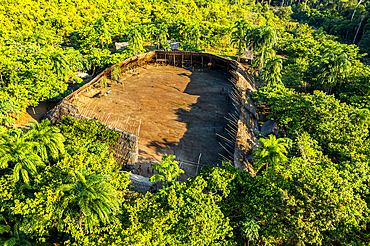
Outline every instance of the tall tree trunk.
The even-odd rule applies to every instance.
[[[81,234],[83,234],[82,225],[82,220],[83,214],[81,208],[80,210],[79,225],[80,230]]]
[[[356,11],[357,7],[361,4],[362,0],[359,0],[359,1],[355,8],[351,18],[351,23],[352,21]]]
[[[261,55],[260,66],[259,70],[259,74],[257,75],[261,76],[261,73],[263,66],[264,55],[265,47],[263,47]]]
[[[354,44],[358,33],[361,26],[362,22],[364,18],[365,17],[363,17],[360,22],[359,25],[359,26],[356,32],[355,36],[353,40],[353,44]]]
[[[240,62],[241,52],[241,41],[239,41],[238,53],[238,57],[237,61]]]

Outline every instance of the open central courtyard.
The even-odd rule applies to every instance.
[[[163,154],[169,154],[176,155],[178,161],[182,161],[185,172],[184,178],[190,175],[194,175],[196,171],[196,163],[214,165],[221,164],[221,155],[230,156],[219,143],[216,133],[226,136],[225,128],[227,124],[226,118],[233,107],[228,97],[228,92],[232,91],[232,85],[228,80],[228,76],[225,72],[209,70],[205,72],[170,66],[146,66],[121,76],[120,83],[108,80],[108,85],[105,89],[95,88],[80,94],[78,102],[79,110],[90,117],[95,116],[110,125],[135,134],[139,133],[139,159],[135,167],[142,165],[143,172],[141,174],[145,176],[149,175],[147,168],[151,163],[160,162]]]

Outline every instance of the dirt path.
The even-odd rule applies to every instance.
[[[227,99],[227,92],[231,90],[232,86],[225,73],[217,71],[199,72],[171,66],[150,66],[140,69],[131,74],[123,75],[121,81],[124,85],[110,82],[104,90],[93,89],[79,96],[79,109],[84,110],[90,116],[95,115],[103,119],[107,118],[108,125],[117,125],[121,129],[136,133],[141,119],[139,146],[139,160],[134,170],[141,164],[143,170],[142,175],[148,176],[152,173],[147,173],[147,167],[154,162],[160,162],[162,154],[175,154],[178,160],[188,162],[182,167],[186,172],[183,178],[196,173],[196,167],[189,162],[197,162],[201,153],[200,163],[214,165],[221,163],[219,153],[228,156],[216,139],[216,133],[227,135],[223,130],[227,123],[225,118],[232,108],[231,104]],[[110,90],[108,96],[100,96]]]

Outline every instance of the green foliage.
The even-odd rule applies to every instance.
[[[65,51],[57,47],[40,47],[28,42],[20,43],[9,41],[5,44],[0,45],[0,54],[1,58],[0,67],[1,80],[0,83],[2,87],[2,98],[4,94],[6,99],[10,99],[16,101],[23,108],[31,105],[35,105],[40,101],[56,97],[60,93],[66,90],[67,86],[65,83],[66,79],[71,75],[71,64]]]
[[[325,55],[318,69],[318,78],[321,84],[326,84],[326,92],[331,92],[331,89],[338,84],[341,84],[343,80],[347,77],[350,71],[351,67],[351,63],[348,58],[347,54],[341,50],[335,50],[331,49],[324,50]],[[339,53],[333,53],[337,51]]]
[[[223,196],[227,197],[230,192],[229,187],[230,182],[235,178],[235,174],[231,172],[230,172],[226,169],[232,168],[231,164],[226,162],[222,162],[222,167],[224,168],[218,168],[207,166],[207,168],[203,170],[202,171],[199,175],[200,176],[207,182],[207,188],[211,193],[212,194],[220,194]]]
[[[351,119],[353,120],[354,124],[358,125],[360,127],[365,127],[365,128],[369,126],[370,122],[370,110],[365,108],[361,109],[356,109],[350,116]]]
[[[119,167],[113,157],[113,153],[109,151],[107,143],[92,143],[90,148],[81,149],[79,145],[69,144],[66,153],[62,154],[64,137],[60,134],[58,128],[48,126],[48,121],[44,121],[40,124],[33,123],[30,127],[23,131],[18,129],[2,132],[1,137],[1,156],[8,159],[6,164],[9,168],[0,171],[0,213],[1,217],[0,228],[4,229],[5,240],[16,245],[42,243],[52,244],[53,242],[58,243],[55,231],[64,237],[74,237],[73,241],[79,240],[84,237],[79,230],[80,211],[77,206],[82,207],[82,228],[91,231],[102,226],[107,227],[119,220],[112,213],[117,214],[118,208],[124,200],[123,193],[129,184],[128,173],[118,173]],[[26,185],[19,182],[14,185],[14,177],[19,176],[13,166],[23,160],[23,168],[28,172],[33,171]],[[77,197],[85,197],[75,204]],[[78,175],[80,170],[85,170],[83,175]],[[28,174],[20,169],[22,175]],[[89,140],[81,138],[80,142]],[[83,154],[75,153],[76,149]],[[82,189],[79,194],[77,187]],[[40,161],[46,158],[45,163]],[[24,182],[28,179],[23,177]]]
[[[246,37],[247,44],[250,48],[256,55],[256,59],[254,61],[254,66],[257,67],[258,65],[259,74],[264,66],[265,61],[265,57],[274,52],[272,49],[277,41],[277,36],[275,28],[269,25],[258,27],[253,27],[247,32]]]
[[[98,17],[94,25],[95,34],[99,37],[101,44],[101,48],[103,49],[105,45],[111,42],[111,37],[108,28],[107,24],[104,19],[103,17]]]
[[[359,109],[341,102],[333,96],[320,91],[315,91],[311,94],[299,93],[280,85],[263,87],[258,92],[257,99],[273,110],[269,117],[278,122],[281,134],[293,139],[294,143],[284,161],[270,167],[254,179],[247,175],[238,175],[231,184],[230,200],[235,198],[234,205],[225,204],[226,212],[232,213],[236,207],[241,215],[265,223],[261,230],[262,240],[272,243],[282,240],[286,245],[294,239],[302,245],[306,244],[329,245],[339,241],[343,244],[361,244],[365,243],[368,216],[367,212],[369,204],[369,190],[367,184],[369,178],[368,165],[369,147],[367,123],[368,125],[368,109]],[[262,148],[254,150],[255,158],[262,152]]]
[[[65,153],[64,146],[65,137],[60,133],[60,129],[54,126],[49,126],[51,121],[47,120],[43,120],[40,124],[34,121],[30,122],[30,126],[27,133],[32,140],[36,143],[37,151],[38,155],[45,161],[50,160],[58,160]]]
[[[368,205],[364,199],[363,187],[368,194],[367,181],[369,179],[368,164],[351,162],[345,165],[336,165],[323,155],[320,146],[305,132],[297,140],[293,146],[293,152],[297,151],[297,155],[287,158],[285,162],[271,167],[262,174],[254,178],[245,172],[230,171],[237,174],[230,184],[230,194],[226,200],[222,201],[222,208],[225,214],[233,219],[232,223],[235,233],[241,232],[245,223],[244,218],[253,218],[256,223],[260,222],[260,239],[265,243],[273,244],[278,241],[284,245],[296,240],[302,240],[302,243],[308,244],[329,245],[337,240],[346,243],[354,242],[361,243],[361,238],[364,234],[364,229],[367,222]],[[357,176],[360,172],[362,177]]]
[[[31,127],[26,131],[22,131],[20,128],[2,132],[0,138],[1,145],[0,150],[1,155],[0,160],[0,166],[2,169],[9,168],[12,170],[13,182],[18,182],[21,175],[24,183],[29,183],[31,174],[31,178],[37,175],[37,166],[44,166],[44,163],[48,161],[57,160],[64,154],[64,137],[59,132],[58,128],[49,126],[50,122],[48,120],[44,120],[39,124],[35,122],[31,122]]]
[[[227,240],[232,234],[228,218],[225,218],[215,200],[216,197],[208,195],[202,192],[207,185],[203,178],[197,177],[188,183],[179,183],[161,190],[158,194],[154,195],[146,194],[142,199],[137,199],[135,203],[124,203],[125,216],[129,218],[125,223],[124,230],[122,234],[126,235],[123,239],[125,244],[133,245],[137,244],[145,245],[149,244],[154,245],[220,245],[227,245],[231,244]]]
[[[348,156],[355,150],[361,150],[365,143],[369,133],[367,128],[361,127],[351,120],[351,115],[357,110],[354,107],[343,103],[331,96],[319,91],[315,91],[313,95],[301,93],[297,93],[292,90],[287,89],[278,86],[274,87],[266,87],[259,91],[259,99],[267,104],[271,108],[273,112],[270,117],[279,122],[287,131],[292,137],[296,131],[305,131],[312,135],[314,134],[320,145],[325,148],[325,153],[331,156],[341,157]]]
[[[366,1],[339,1],[337,2],[323,1],[319,6],[318,1],[306,1],[306,4],[298,4],[293,8],[293,14],[291,15],[293,18],[306,23],[317,28],[321,28],[328,33],[332,35],[336,35],[341,41],[349,44],[354,43],[359,44],[363,51],[368,53],[369,47],[365,45],[368,39],[367,32],[369,24],[369,19],[365,18],[368,14],[369,10],[366,7]]]
[[[12,237],[1,244],[1,245],[8,246],[31,246],[33,245],[28,239],[26,234],[19,230],[20,224],[18,221],[14,226],[13,230],[10,231],[11,236]]]
[[[269,117],[278,121],[281,138],[260,139],[261,146],[254,151],[257,171],[268,162],[268,167],[254,178],[224,162],[221,168],[207,168],[186,183],[174,182],[180,171],[173,156],[164,156],[162,163],[152,166],[162,173],[151,178],[173,183],[153,194],[139,195],[125,192],[129,183],[128,173],[121,172],[110,148],[120,135],[96,120],[80,121],[66,117],[58,126],[61,131],[44,121],[21,130],[0,127],[0,244],[19,245],[229,245],[252,243],[260,245],[366,245],[368,240],[370,192],[369,158],[370,152],[369,132],[370,68],[359,61],[364,57],[357,46],[341,43],[326,33],[338,35],[340,41],[359,44],[362,52],[369,49],[367,4],[356,1],[256,1],[173,1],[135,1],[119,0],[111,2],[96,0],[86,3],[82,1],[1,1],[0,20],[0,125],[12,127],[18,115],[28,106],[35,106],[41,101],[58,98],[68,93],[66,82],[78,71],[96,74],[108,67],[144,50],[142,46],[156,42],[158,48],[169,49],[167,39],[182,42],[182,49],[190,51],[206,50],[223,55],[234,55],[236,51],[230,44],[238,48],[240,56],[244,48],[252,49],[255,59],[249,68],[270,85],[257,91],[257,99],[272,111]],[[131,42],[125,50],[112,54],[113,42]],[[311,93],[304,94],[283,87],[280,81],[284,84]],[[306,24],[292,23],[291,17],[321,28],[311,28]],[[111,78],[119,81],[119,67],[112,70]],[[325,90],[334,94],[330,95],[314,89]]]
[[[240,228],[242,236],[253,243],[253,242],[258,240],[259,238],[259,232],[261,228],[261,222],[251,219],[247,218],[241,222]]]
[[[138,54],[138,50],[141,50],[142,48],[142,42],[143,42],[141,33],[138,31],[138,27],[136,26],[135,26],[129,30],[128,35],[128,39],[130,42],[134,47],[134,55],[136,55]]]
[[[242,53],[245,49],[246,44],[245,39],[245,38],[247,34],[249,28],[250,30],[250,26],[246,19],[241,19],[243,20],[237,21],[235,23],[234,30],[231,35],[232,36],[231,43],[238,48],[238,61],[240,61],[241,51]]]
[[[45,165],[41,157],[37,154],[36,149],[38,144],[30,138],[28,134],[19,129],[15,129],[1,135],[1,142],[0,151],[1,155],[0,160],[0,168],[5,169],[9,167],[12,170],[13,180],[14,183],[19,181],[21,176],[24,183],[29,183],[30,179],[30,175],[33,176],[37,175],[37,166]]]
[[[369,67],[361,63],[360,60],[364,55],[359,53],[359,49],[354,45],[347,45],[334,41],[334,37],[328,35],[321,29],[314,31],[306,25],[297,25],[294,30],[290,31],[293,35],[287,34],[279,41],[278,47],[287,59],[283,61],[284,70],[282,72],[282,80],[285,85],[290,86],[295,86],[295,88],[304,87],[305,91],[311,91],[315,89],[319,89],[333,93],[342,100],[349,103],[365,106],[370,94],[368,83],[370,76]]]
[[[0,234],[2,234],[10,232],[11,229],[10,226],[2,224],[1,226],[0,224]],[[0,220],[3,224],[3,220],[4,222],[5,220],[4,216],[0,214]]]
[[[273,165],[277,165],[287,160],[287,157],[285,156],[288,152],[287,151],[288,144],[286,139],[278,139],[273,135],[269,135],[269,139],[260,138],[259,141],[260,146],[257,147],[257,149],[253,150],[253,154],[255,159],[258,160],[254,163],[257,165],[256,170],[256,174],[265,164],[267,169],[268,168],[268,164]]]
[[[281,84],[281,78],[282,62],[282,58],[278,56],[273,56],[273,57],[266,60],[266,66],[263,68],[261,76],[262,80],[266,81],[268,86],[272,85]]]
[[[172,160],[176,158],[174,155],[170,155],[164,154],[162,157],[162,161],[159,165],[159,163],[154,163],[151,165],[151,169],[152,168],[163,174],[157,174],[150,177],[150,182],[157,181],[165,181],[167,185],[169,183],[170,183],[180,176],[181,173],[185,172],[179,168],[178,163],[179,162]]]
[[[14,124],[15,122],[15,116],[21,113],[21,111],[19,103],[13,99],[9,99],[11,100],[0,100],[0,126],[6,126],[8,127]]]
[[[108,66],[113,64],[111,60],[110,51],[106,49],[101,49],[93,48],[91,49],[90,49],[87,55],[87,58],[92,65],[93,70],[92,73],[93,75],[102,71]]]
[[[66,145],[87,146],[91,145],[95,142],[103,143],[107,143],[109,145],[114,145],[120,134],[114,130],[107,129],[105,125],[96,119],[90,120],[80,120],[70,117],[63,117],[63,120],[57,124],[58,127],[66,138]]]
[[[120,66],[114,66],[116,67],[112,68],[111,75],[111,80],[114,81],[120,81],[121,77],[121,70]]]
[[[64,184],[57,188],[56,192],[63,192],[57,214],[59,215],[60,223],[62,223],[63,214],[69,214],[66,216],[72,216],[79,213],[79,223],[80,231],[83,235],[82,225],[84,224],[85,230],[91,232],[94,225],[98,224],[101,222],[105,225],[111,223],[115,214],[119,211],[119,202],[115,190],[106,180],[110,177],[99,175],[88,175],[84,172],[75,171],[75,174],[78,180],[78,183]]]
[[[103,89],[107,86],[107,79],[104,75],[103,77],[101,77],[99,81],[100,85],[100,88]]]

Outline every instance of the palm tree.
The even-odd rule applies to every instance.
[[[61,219],[65,213],[73,214],[78,212],[74,209],[78,207],[80,232],[83,234],[83,227],[82,229],[83,222],[87,231],[92,231],[92,227],[100,222],[107,224],[113,221],[120,206],[119,201],[117,198],[116,192],[112,186],[108,182],[110,177],[99,175],[87,175],[83,170],[82,172],[76,171],[75,173],[78,179],[76,183],[62,185],[56,190],[63,192],[58,210],[59,219]]]
[[[142,37],[140,32],[139,32],[137,27],[134,27],[130,29],[128,33],[128,36],[130,43],[134,45],[134,55],[137,55],[137,51],[140,46],[142,45]]]
[[[273,56],[273,57],[266,60],[266,65],[263,69],[262,71],[261,78],[265,81],[266,81],[268,86],[279,84],[281,84],[281,74],[282,64],[282,60],[281,56]]]
[[[359,0],[357,4],[351,17],[351,23],[352,21],[356,11],[357,7],[361,4],[362,0]]]
[[[187,35],[190,28],[189,25],[190,27],[188,20],[185,18],[181,18],[178,22],[176,28],[178,31],[178,32],[180,35],[181,40],[187,40]]]
[[[27,133],[28,137],[38,144],[36,144],[36,149],[39,154],[44,161],[47,161],[50,157],[55,160],[59,159],[60,155],[65,154],[64,145],[65,137],[60,133],[60,129],[54,126],[50,126],[50,121],[46,119],[39,123],[35,121],[29,123],[31,124],[29,131]]]
[[[318,81],[322,84],[327,84],[326,89],[326,93],[330,93],[333,87],[334,87],[338,84],[341,84],[345,78],[349,75],[351,68],[352,64],[349,60],[348,56],[343,50],[339,48],[336,49],[332,47],[324,50],[324,57],[318,62],[320,63],[318,71]]]
[[[266,26],[258,27],[253,27],[247,32],[245,37],[247,45],[251,47],[252,51],[256,51],[259,55],[260,56],[260,60],[259,73],[261,73],[261,71],[264,65],[265,54],[267,50],[272,49],[272,48],[275,44],[277,40],[277,37],[275,29],[269,25],[264,25]]]
[[[6,231],[12,236],[0,245],[7,246],[31,246],[33,245],[29,240],[28,242],[26,233],[19,230],[19,228],[21,224],[20,222],[16,222],[14,226],[13,230],[8,229],[10,230]],[[0,233],[1,235],[1,230]]]
[[[14,125],[15,121],[13,117],[21,112],[21,110],[17,101],[13,100],[6,100],[4,101],[0,101],[0,125],[6,126],[10,127],[8,126]]]
[[[19,181],[21,175],[24,183],[29,183],[30,178],[29,175],[34,176],[37,174],[37,166],[41,166],[45,163],[41,160],[43,159],[35,153],[34,149],[37,148],[37,143],[30,141],[26,133],[19,129],[15,129],[9,133],[2,134],[2,139],[0,147],[0,168],[4,169],[10,167],[13,171],[13,178],[14,182]]]
[[[241,51],[245,49],[246,44],[245,40],[245,36],[247,35],[248,30],[250,30],[250,26],[246,19],[241,19],[243,20],[237,21],[235,23],[235,27],[234,25],[235,30],[233,31],[231,35],[232,35],[231,43],[238,48],[238,62],[240,62],[241,52]]]
[[[366,108],[362,108],[364,109],[358,109],[353,112],[350,116],[350,117],[354,123],[358,124],[361,127],[368,127],[370,123],[370,110]]]
[[[261,228],[261,222],[257,221],[253,219],[246,218],[243,222],[242,220],[240,227],[241,235],[248,240],[248,246],[249,246],[249,242],[253,242],[252,243],[257,240],[258,240],[259,236],[259,232]]]
[[[165,23],[161,23],[158,27],[156,33],[157,31],[157,37],[158,49],[160,49],[161,44],[166,50],[168,47],[167,39],[168,37],[168,27]]]
[[[151,47],[153,43],[155,43],[156,38],[155,35],[157,29],[155,25],[154,24],[150,24],[147,29],[147,30],[149,33],[149,40]]]
[[[288,148],[287,140],[283,138],[277,139],[274,135],[270,135],[268,139],[262,139],[264,138],[259,139],[259,142],[260,146],[256,148],[258,149],[253,150],[254,159],[258,161],[255,162],[257,166],[256,174],[264,165],[266,165],[266,169],[268,168],[268,164],[273,165],[277,165],[282,162],[286,160],[288,158],[284,155],[288,153],[286,148]]]
[[[3,225],[0,225],[0,234],[7,233],[9,233],[11,231],[11,227],[7,224]],[[1,213],[0,215],[0,221],[2,221],[6,222],[5,218]]]
[[[69,64],[68,57],[64,54],[63,50],[57,49],[52,49],[50,53],[49,54],[49,58],[51,62],[51,68],[57,75],[58,79],[64,80],[65,78],[71,71]]]
[[[94,29],[96,34],[100,37],[101,45],[102,50],[104,47],[104,41],[107,43],[111,42],[111,38],[108,27],[103,17],[98,17],[94,25]]]
[[[162,157],[162,161],[159,165],[159,163],[154,163],[150,166],[154,169],[163,174],[164,175],[161,175],[157,174],[150,177],[150,182],[157,181],[165,181],[167,185],[169,181],[170,182],[181,176],[179,175],[185,172],[178,167],[178,162],[172,160],[176,158],[176,157],[177,156],[164,154]]]
[[[182,46],[182,48],[186,51],[193,51],[197,52],[199,51],[200,41],[200,31],[199,26],[197,23],[187,22],[185,27],[184,30],[180,31],[180,34],[182,34],[185,36],[184,43]]]

